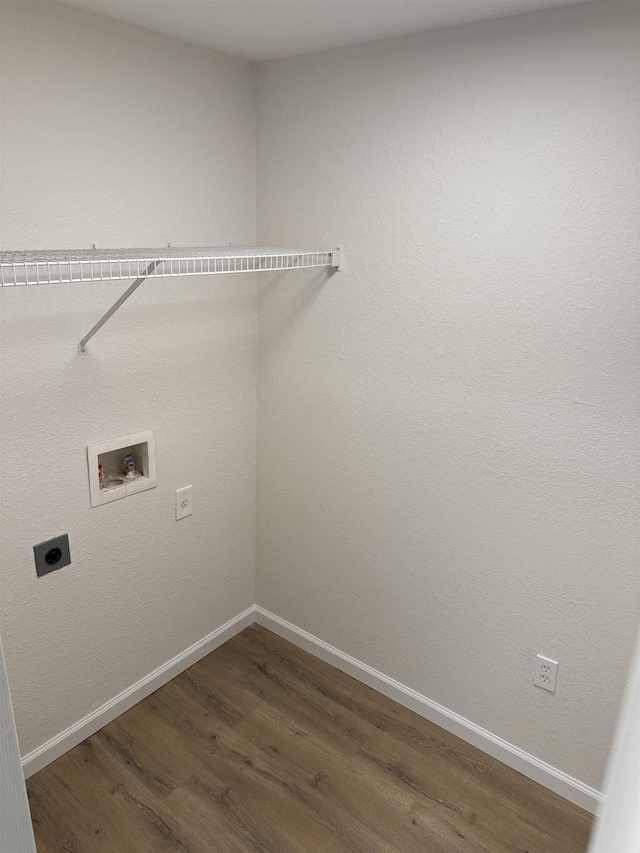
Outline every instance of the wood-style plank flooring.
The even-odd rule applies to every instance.
[[[29,780],[28,790],[39,853],[304,853],[584,853],[592,821],[590,815],[401,706],[254,624]]]

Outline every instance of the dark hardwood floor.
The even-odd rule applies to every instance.
[[[531,853],[584,853],[592,816],[459,739],[255,624],[27,781],[39,853],[248,853]]]

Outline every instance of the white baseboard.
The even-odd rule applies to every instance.
[[[251,606],[247,609],[128,688],[85,717],[23,757],[21,765],[26,779],[65,753],[149,695],[254,622],[255,607]]]
[[[255,622],[413,711],[531,779],[586,810],[594,813],[604,798],[602,793],[541,760],[459,715],[345,653],[261,607],[256,605],[255,612]]]
[[[259,624],[462,739],[575,804],[593,813],[604,799],[600,792],[541,760],[446,708],[259,606],[253,605],[91,713],[22,758],[22,767],[26,779],[87,738],[254,622]]]

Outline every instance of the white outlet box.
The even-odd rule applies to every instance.
[[[91,508],[97,507],[142,491],[155,488],[157,483],[154,430],[148,430],[87,446],[87,453]],[[129,455],[133,457],[135,465],[135,474],[130,477],[126,475],[124,467],[124,458]],[[103,479],[99,478],[102,467]]]
[[[188,516],[192,515],[192,486],[190,485],[176,490],[176,520],[180,520]]]
[[[538,654],[536,660],[536,667],[534,681],[535,685],[551,693],[555,693],[559,663]]]

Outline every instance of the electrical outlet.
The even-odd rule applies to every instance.
[[[559,663],[538,654],[536,660],[536,667],[534,681],[535,685],[551,693],[555,693]]]
[[[176,492],[176,520],[179,520],[188,516],[192,515],[192,485],[175,490]]]
[[[63,534],[33,546],[37,576],[41,577],[71,564],[71,560],[68,534]]]

